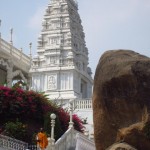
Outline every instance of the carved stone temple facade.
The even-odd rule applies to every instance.
[[[54,100],[59,99],[63,100],[76,99],[76,98],[81,99],[91,98],[92,92],[92,87],[93,81],[91,75],[91,70],[88,66],[88,50],[85,43],[85,37],[81,23],[80,17],[78,13],[78,6],[76,0],[51,0],[46,10],[42,23],[42,28],[40,36],[38,38],[37,56],[33,57],[32,66],[30,72],[32,76],[32,89],[36,91],[44,91],[48,95],[50,99]]]
[[[0,35],[0,85],[5,85],[9,87],[11,87],[13,83],[14,80],[20,80],[25,83],[27,84],[27,88],[29,88],[30,84],[30,78],[29,71],[31,64],[31,58],[23,53],[22,50],[18,50],[18,49],[14,47],[12,43],[9,43],[2,39]]]

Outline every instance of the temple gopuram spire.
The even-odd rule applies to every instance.
[[[78,11],[78,5],[76,0],[51,0],[47,7],[45,11],[45,15],[43,16],[42,25],[42,29],[38,39],[37,55],[33,58],[32,63],[32,67],[30,71],[32,78],[32,88],[37,91],[43,91],[50,96],[48,97],[53,100],[56,99],[66,100],[78,98],[83,99],[87,98],[91,98],[92,92],[92,85],[93,81],[91,75],[91,70],[88,66],[89,62],[88,61],[88,50],[86,46],[85,40],[85,36]]]

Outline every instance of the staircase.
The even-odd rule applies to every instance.
[[[94,141],[89,139],[88,137],[81,133],[77,131],[72,128],[69,129],[63,134],[61,138],[59,138],[54,144],[50,144],[54,142],[49,141],[49,145],[47,149],[48,150],[95,150],[95,146]]]
[[[84,123],[85,129],[92,138],[94,132],[93,129],[93,116],[92,103],[92,99],[74,99],[70,101],[68,100],[66,100],[56,101],[57,104],[61,106],[65,109],[71,110],[70,109],[71,106],[72,114],[76,114]]]
[[[76,110],[76,114],[81,115],[81,117],[85,114],[89,116],[83,116],[87,118],[90,116],[91,116],[90,118],[88,121],[92,124],[92,120],[93,120],[91,117],[93,116],[92,113],[92,101],[90,100],[70,100],[68,104],[70,112],[70,117],[69,128],[55,143],[53,137],[53,136],[51,138],[49,142],[49,146],[47,150],[95,150],[95,146],[94,141],[90,139],[90,138],[92,134],[86,134],[87,136],[77,131],[73,128],[72,116],[75,112]],[[91,124],[87,124],[86,130],[88,130],[88,126]],[[51,131],[53,130],[52,128]],[[54,135],[53,133],[51,134]],[[54,125],[53,126],[54,128]],[[92,129],[91,130],[92,132]]]

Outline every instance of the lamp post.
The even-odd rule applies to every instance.
[[[73,114],[73,100],[69,100],[70,109],[69,107],[70,115],[70,117],[69,128],[73,128],[73,123],[74,125],[72,116]]]
[[[53,148],[55,140],[54,137],[54,131],[55,123],[56,115],[55,114],[51,114],[50,116],[51,120],[51,136],[52,146]]]

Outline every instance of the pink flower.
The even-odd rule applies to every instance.
[[[21,97],[17,97],[17,101],[20,101],[18,102],[22,101],[22,98]]]
[[[29,96],[28,100],[31,104],[32,101],[32,98],[30,97]]]
[[[8,91],[7,91],[3,94],[6,96],[10,96]]]

